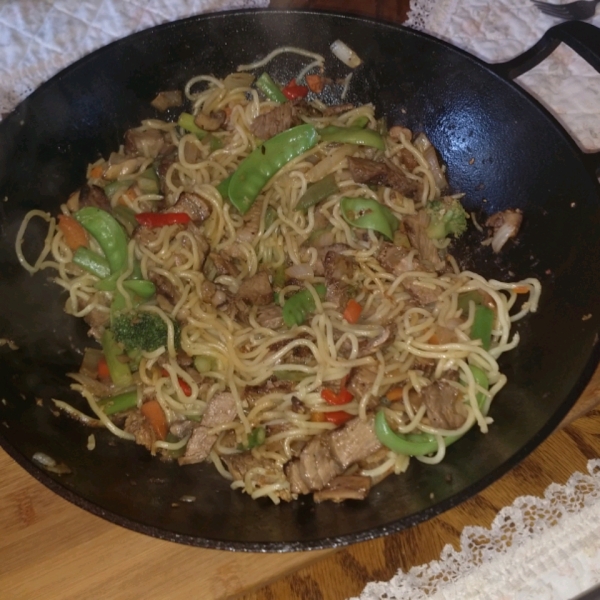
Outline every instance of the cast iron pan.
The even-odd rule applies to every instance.
[[[363,19],[327,13],[251,11],[200,16],[141,32],[89,55],[42,86],[0,124],[0,195],[1,227],[0,336],[14,340],[19,350],[0,350],[0,442],[7,452],[41,482],[77,505],[118,524],[161,538],[211,548],[251,551],[288,551],[335,547],[387,534],[423,521],[465,500],[505,473],[547,437],[579,395],[597,363],[596,341],[600,320],[600,241],[599,189],[595,176],[598,156],[584,156],[558,123],[509,79],[543,59],[562,40],[574,47],[599,69],[600,33],[589,25],[571,23],[552,29],[534,50],[507,65],[489,66],[442,42],[408,29]],[[50,270],[31,277],[18,265],[12,245],[23,214],[34,207],[54,212],[83,181],[87,164],[117,148],[126,129],[155,114],[149,103],[159,90],[181,88],[192,75],[209,72],[222,76],[280,46],[294,43],[327,56],[327,73],[335,78],[348,72],[327,50],[337,37],[345,41],[365,60],[352,79],[350,101],[374,102],[390,124],[401,124],[428,134],[447,165],[451,187],[466,192],[467,207],[480,217],[502,209],[520,207],[525,215],[521,236],[497,257],[480,245],[480,234],[467,235],[454,250],[461,263],[490,277],[515,278],[538,276],[544,284],[540,311],[518,325],[522,344],[501,361],[509,382],[491,408],[495,423],[488,435],[473,431],[451,448],[440,466],[422,466],[415,460],[405,476],[391,477],[376,487],[366,501],[316,505],[309,498],[276,507],[235,492],[210,466],[180,467],[152,459],[144,449],[95,430],[96,449],[85,449],[90,429],[52,412],[50,398],[63,398],[83,408],[83,400],[69,391],[65,373],[78,368],[87,338],[84,323],[63,314],[64,294],[50,281]],[[69,475],[45,473],[30,460],[40,450],[72,469]],[[268,69],[283,82],[298,70],[301,60],[284,56]],[[42,228],[26,247],[31,256],[40,249]],[[179,502],[183,494],[197,497],[194,503]]]

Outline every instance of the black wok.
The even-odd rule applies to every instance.
[[[388,534],[434,516],[473,495],[506,472],[548,436],[580,394],[597,363],[597,338],[600,321],[600,241],[599,189],[595,174],[600,162],[598,155],[584,155],[559,124],[538,104],[509,79],[540,61],[563,39],[600,69],[600,33],[591,26],[571,23],[552,29],[532,51],[506,65],[489,66],[442,42],[413,31],[360,18],[309,12],[239,12],[197,17],[142,32],[89,55],[41,87],[0,124],[0,197],[1,225],[0,336],[14,341],[19,349],[0,348],[0,444],[18,462],[43,483],[72,502],[115,523],[165,539],[205,547],[251,551],[291,551],[337,546]],[[65,373],[78,368],[87,341],[85,324],[63,314],[64,296],[45,271],[31,277],[17,264],[13,244],[23,214],[35,207],[53,212],[83,181],[87,164],[117,148],[126,129],[155,114],[149,103],[159,90],[181,87],[191,75],[210,72],[221,76],[281,45],[293,43],[326,55],[329,76],[344,76],[348,70],[330,56],[328,45],[339,37],[365,60],[352,79],[350,101],[373,101],[389,122],[427,133],[447,165],[451,187],[466,192],[467,207],[482,218],[500,209],[520,207],[525,215],[521,236],[498,256],[480,245],[481,236],[475,232],[464,237],[454,250],[461,263],[490,277],[517,279],[535,275],[543,281],[540,311],[517,325],[522,343],[501,361],[510,382],[494,401],[491,414],[495,422],[488,436],[473,431],[449,449],[446,460],[438,466],[423,466],[414,461],[406,475],[388,478],[363,502],[315,506],[310,498],[279,506],[253,501],[235,491],[209,466],[179,467],[153,459],[141,448],[96,430],[96,449],[87,451],[88,428],[52,412],[50,398],[63,398],[83,408],[82,400],[69,391]],[[68,475],[49,474],[31,462],[35,452],[43,452],[71,468]],[[298,71],[298,58],[280,58],[268,70],[282,82]],[[41,247],[42,228],[36,239],[26,249],[33,255]],[[172,507],[184,494],[197,497],[195,502]]]

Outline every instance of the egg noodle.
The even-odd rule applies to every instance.
[[[130,154],[121,146],[117,160],[100,160],[88,167],[88,184],[105,188],[109,182],[128,182],[109,197],[111,207],[127,206],[136,214],[165,209],[184,192],[196,194],[210,209],[210,216],[194,228],[177,223],[129,235],[127,267],[115,284],[130,308],[136,303],[124,284],[138,261],[143,279],[168,281],[173,297],[158,296],[140,305],[138,310],[157,314],[167,326],[166,344],[151,352],[143,352],[134,376],[138,409],[151,398],[159,402],[172,433],[176,424],[183,426],[172,436],[155,436],[148,447],[154,455],[182,456],[210,401],[224,392],[232,395],[236,412],[229,420],[209,427],[205,434],[216,437],[207,457],[224,477],[254,498],[267,496],[275,503],[297,497],[285,466],[298,460],[311,439],[348,426],[352,418],[367,422],[380,410],[396,436],[422,435],[435,442],[436,449],[415,458],[433,464],[444,459],[448,437],[460,436],[476,425],[483,434],[493,422],[487,411],[506,380],[496,360],[519,343],[519,334],[511,331],[511,324],[536,310],[541,290],[536,278],[504,284],[461,269],[443,242],[436,242],[443,269],[424,268],[417,250],[409,244],[403,222],[443,195],[426,155],[416,147],[410,130],[383,131],[384,151],[364,145],[323,141],[288,161],[263,187],[250,211],[242,216],[216,188],[263,142],[251,130],[255,118],[279,106],[262,98],[254,87],[205,75],[192,78],[184,90],[194,115],[225,111],[227,121],[208,136],[214,145],[170,121],[144,120],[135,132],[160,131],[165,145],[177,148],[176,158],[163,175],[161,191],[144,188],[140,177],[156,162],[156,155]],[[97,290],[98,277],[73,264],[73,254],[55,217],[37,209],[27,214],[17,235],[16,250],[22,266],[32,273],[47,268],[57,271],[54,280],[68,292],[65,310],[76,317],[100,319],[103,324],[91,329],[96,338],[108,323],[113,292]],[[386,239],[376,230],[354,227],[342,214],[341,198],[369,198],[387,206],[400,223],[393,241],[418,268],[390,272],[379,258]],[[280,321],[274,326],[261,318],[262,305],[240,301],[238,291],[244,281],[265,270],[270,277],[283,270],[286,275],[269,307],[276,311],[299,290],[309,290],[315,307],[302,323],[290,327]],[[97,420],[58,400],[57,406],[126,440],[138,439],[120,415],[106,416],[101,407],[102,386],[78,372],[72,387],[83,394]],[[320,129],[332,125],[343,129],[360,121],[365,129],[382,130],[371,103],[330,112],[316,97],[300,119]],[[354,323],[344,318],[344,306],[329,298],[331,285],[322,268],[322,248],[333,247],[353,266],[341,279],[363,311]],[[348,166],[348,156],[385,162],[417,186],[412,198],[386,186],[356,182]],[[389,474],[405,472],[410,458],[384,445],[343,471],[378,482]],[[440,380],[458,393],[461,426],[448,428],[438,425],[419,395]],[[478,292],[494,310],[491,344],[486,351],[480,339],[470,339],[477,303],[460,304],[467,293]],[[338,190],[304,212],[295,208],[311,184],[333,173]],[[23,247],[30,220],[43,219],[49,224],[43,250],[34,262],[28,262]],[[243,452],[255,462],[236,478],[227,460]],[[336,393],[345,386],[354,394],[342,406],[326,402],[323,391],[330,388]],[[235,267],[228,272],[208,268],[211,258],[220,257]],[[60,207],[62,215],[73,215],[79,208],[77,194]],[[484,387],[474,376],[472,366],[484,372],[489,385]],[[360,389],[350,383],[360,373],[370,376]],[[261,428],[265,438],[250,448],[249,438]],[[418,290],[436,292],[434,301],[425,301]],[[110,180],[106,176],[111,163],[121,169]],[[207,367],[199,371],[191,362],[199,356]],[[325,297],[317,290],[320,283],[329,288]],[[179,345],[174,321],[181,327]],[[101,251],[92,237],[91,249]]]

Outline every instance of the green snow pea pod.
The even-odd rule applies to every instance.
[[[236,207],[241,214],[245,214],[250,208],[265,185],[280,169],[292,160],[315,146],[318,140],[318,134],[313,125],[304,124],[285,131],[267,140],[242,161],[231,177],[227,191],[230,202]]]
[[[281,90],[268,74],[265,71],[258,79],[256,82],[256,87],[270,100],[279,103],[283,103],[287,102],[287,99]]]
[[[376,415],[375,420],[375,432],[377,437],[382,444],[394,452],[410,456],[421,456],[434,453],[438,450],[438,443],[435,436],[426,433],[410,434],[399,434],[393,431],[387,421],[383,410],[379,410]],[[477,367],[470,365],[470,369],[477,384],[486,389],[490,386],[486,373]],[[445,443],[447,447],[460,439],[461,435],[455,435],[451,436],[445,436]],[[483,408],[486,396],[482,393],[478,393],[477,398],[479,407]]]
[[[127,266],[128,254],[127,250],[128,242],[126,234],[124,230],[117,220],[104,210],[94,207],[84,207],[78,211],[72,216],[94,237],[100,246],[109,265],[111,273],[121,272]]]
[[[310,207],[316,205],[322,200],[335,193],[339,192],[339,189],[336,183],[334,174],[329,174],[329,175],[309,186],[306,191],[295,206],[295,210],[307,212]]]
[[[355,227],[366,229],[371,229],[380,233],[390,240],[394,239],[394,233],[398,227],[399,221],[388,207],[375,200],[360,197],[356,198],[343,197],[340,201],[340,205],[342,216],[347,223]]]
[[[110,269],[108,261],[97,253],[85,247],[81,246],[75,252],[73,256],[73,262],[88,272],[102,279],[107,278],[110,274]]]
[[[346,127],[328,126],[318,131],[322,141],[354,144],[359,145],[371,146],[380,150],[385,150],[385,145],[383,137],[377,132],[371,129],[354,126]]]
[[[308,314],[313,312],[316,308],[315,302],[311,293],[308,289],[304,289],[287,298],[283,306],[283,319],[285,324],[290,328],[296,325],[301,325],[305,320]],[[324,284],[317,284],[313,287],[321,299],[325,298],[326,294],[326,288]]]

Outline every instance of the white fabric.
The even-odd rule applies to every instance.
[[[600,583],[600,459],[588,463],[589,475],[575,473],[564,487],[553,483],[542,498],[528,496],[519,498],[512,505],[500,511],[490,529],[468,526],[461,534],[460,551],[448,545],[442,552],[439,560],[413,568],[407,574],[401,571],[388,582],[374,582],[367,585],[359,600],[480,600],[569,600]],[[541,14],[529,0],[412,0],[407,25],[448,41],[490,63],[507,61],[531,47],[556,20]],[[552,112],[584,149],[600,150],[600,75],[566,46],[561,45],[549,58],[517,81]],[[600,27],[600,16],[596,15],[590,22]]]
[[[38,86],[60,70],[84,55],[132,32],[148,28],[161,23],[202,13],[241,8],[268,7],[268,0],[0,0],[0,115],[9,112]]]
[[[588,462],[589,474],[575,473],[565,485],[552,484],[547,489],[543,498],[528,496],[518,498],[512,506],[502,509],[489,529],[481,527],[466,527],[462,533],[459,552],[449,545],[443,549],[440,560],[411,569],[408,573],[400,572],[388,582],[368,583],[359,600],[479,600],[568,600],[600,583],[600,459]]]
[[[489,62],[501,62],[512,58],[530,47],[541,38],[544,32],[560,21],[540,13],[530,0],[411,0],[411,10],[406,24],[450,42]],[[565,45],[561,45],[548,59],[531,71],[516,80],[552,112],[585,150],[600,150],[600,75]],[[596,16],[588,22],[600,27],[600,4]],[[565,3],[570,0],[548,0],[557,4]]]

